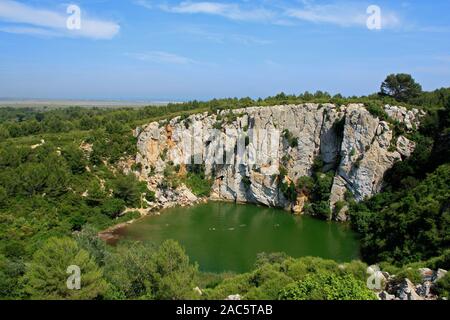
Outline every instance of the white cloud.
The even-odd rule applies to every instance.
[[[5,32],[20,33],[34,35],[54,35],[93,38],[91,39],[110,39],[119,33],[120,27],[117,23],[95,19],[86,18],[82,8],[81,25],[81,30],[68,30],[66,26],[67,18],[70,16],[64,11],[58,12],[45,9],[40,9],[23,4],[17,1],[9,0],[0,0],[0,20],[12,25],[1,29]],[[29,25],[25,27],[19,24]]]
[[[311,0],[299,0],[300,5],[296,7],[285,6],[281,4],[271,5],[271,1],[264,1],[265,7],[252,5],[250,1],[244,1],[240,3],[233,3],[206,1],[197,2],[191,1],[183,1],[175,5],[160,5],[159,8],[168,12],[182,14],[200,14],[221,16],[233,20],[243,21],[266,22],[278,25],[292,25],[295,20],[299,20],[311,23],[322,24],[331,24],[343,27],[351,27],[353,26],[366,27],[366,21],[369,16],[366,11],[369,5],[357,1],[335,2],[331,2],[327,4],[317,4]],[[396,13],[385,8],[381,7],[382,11],[382,28],[389,28],[400,26],[400,20]]]
[[[184,14],[205,14],[221,16],[232,20],[253,21],[264,21],[271,20],[275,12],[266,9],[260,8],[243,9],[241,6],[235,3],[204,2],[198,2],[184,1],[175,6],[162,5],[160,8],[168,12]]]
[[[291,8],[286,10],[286,16],[308,22],[320,24],[334,24],[342,27],[361,26],[366,26],[366,22],[369,15],[366,12],[367,7],[366,5],[353,2],[334,4],[315,5],[308,1],[304,1],[304,4],[302,8]],[[382,27],[385,28],[395,27],[400,24],[400,20],[395,13],[381,7],[381,15]]]
[[[138,60],[152,62],[157,63],[174,64],[183,65],[194,64],[198,63],[195,60],[182,56],[175,54],[162,51],[148,51],[150,52],[138,53],[129,53],[125,54]]]
[[[134,0],[134,4],[141,6],[148,9],[152,9],[153,7],[152,3],[150,1],[146,0]]]

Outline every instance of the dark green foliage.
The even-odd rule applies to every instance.
[[[108,198],[108,199],[104,201],[101,207],[101,212],[111,218],[117,218],[125,209],[125,201],[122,199],[112,198]]]
[[[382,121],[388,121],[388,117],[389,118],[383,107],[381,103],[370,103],[366,105],[365,104],[366,109],[374,116],[379,118]]]
[[[245,176],[244,176],[241,181],[242,181],[243,184],[246,189],[249,189],[251,185],[251,179],[249,177]]]
[[[87,220],[84,216],[78,213],[76,213],[69,218],[69,222],[71,226],[71,230],[74,231],[80,231],[83,227],[86,224]]]
[[[95,130],[93,134],[87,137],[86,142],[93,143],[93,151],[90,156],[90,162],[95,165],[100,165],[105,158],[112,165],[125,157],[136,154],[137,150],[137,141],[135,137],[133,137],[131,130],[124,131],[122,130],[118,131],[110,130]]]
[[[408,74],[390,74],[381,85],[381,95],[386,95],[394,98],[399,101],[404,102],[410,101],[415,98],[419,97],[422,92],[422,88],[420,84],[416,83],[414,79]]]
[[[114,196],[124,201],[125,205],[132,207],[140,207],[141,187],[135,176],[131,174],[127,175],[120,175],[114,180],[113,185],[113,190]]]
[[[81,174],[85,172],[87,163],[83,153],[78,147],[72,145],[65,148],[62,152],[62,154],[71,170],[73,174]]]
[[[293,202],[294,201],[296,201],[297,197],[297,191],[294,183],[287,181],[282,181],[280,185],[280,189],[284,196],[289,200]]]
[[[326,220],[330,220],[331,218],[331,212],[330,205],[328,201],[319,201],[314,203],[313,203],[312,207],[314,214],[321,218]]]
[[[310,200],[312,204],[312,209],[315,215],[323,219],[329,220],[332,217],[329,202],[333,180],[334,176],[332,172],[327,174],[321,173],[317,173],[313,176],[314,180],[314,187],[313,187]]]
[[[399,191],[394,193],[388,192],[376,195],[372,199],[360,204],[353,204],[351,208],[352,224],[363,235],[362,242],[362,252],[365,259],[370,262],[383,261],[399,264],[423,260],[442,254],[444,249],[449,247],[450,231],[450,194],[447,189],[450,184],[450,165],[443,165],[412,189]]]
[[[22,284],[20,280],[23,275],[25,271],[25,264],[20,260],[14,259],[10,259],[0,254],[0,300],[16,299],[21,297],[23,293],[22,290]]]
[[[148,190],[145,193],[145,197],[147,201],[152,202],[154,202],[156,199],[156,195],[154,191]]]

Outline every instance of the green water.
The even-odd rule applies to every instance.
[[[359,246],[356,236],[347,225],[323,221],[309,217],[292,215],[281,210],[250,205],[241,205],[225,203],[212,202],[187,208],[175,208],[166,210],[162,215],[144,218],[120,231],[122,238],[136,240],[148,240],[158,244],[168,239],[173,239],[182,244],[192,261],[197,261],[202,271],[218,272],[227,271],[244,272],[250,270],[254,264],[257,254],[261,252],[284,252],[293,257],[314,256],[336,260],[342,262],[359,258]]]

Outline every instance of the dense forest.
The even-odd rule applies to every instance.
[[[367,263],[378,263],[398,274],[410,274],[411,265],[450,269],[450,87],[425,93],[409,75],[390,75],[382,85],[379,93],[362,97],[345,97],[321,92],[292,95],[281,93],[275,96],[256,100],[249,98],[216,99],[205,102],[196,101],[138,108],[0,108],[0,299],[221,299],[239,291],[246,299],[376,299],[374,295],[365,285]],[[364,103],[375,116],[384,117],[382,106],[386,103],[424,109],[428,113],[420,128],[409,136],[418,146],[413,155],[405,161],[397,163],[386,175],[386,186],[382,193],[358,203],[349,198],[352,227],[360,234],[362,246],[361,251],[363,262],[356,261],[342,265],[318,258],[293,259],[281,253],[260,254],[253,271],[243,274],[213,274],[200,272],[198,266],[191,262],[179,244],[171,240],[158,247],[151,244],[122,242],[116,247],[108,246],[96,236],[98,232],[110,226],[138,217],[139,213],[132,209],[144,207],[143,196],[151,201],[156,196],[132,174],[124,174],[120,169],[121,162],[136,154],[136,140],[132,134],[136,126],[153,121],[200,112],[214,112],[225,109],[300,103],[306,102],[345,104],[352,102]],[[82,290],[68,291],[65,285],[67,265],[79,265],[84,271]],[[449,275],[438,284],[443,296],[448,296],[450,289]],[[195,286],[201,288],[202,295],[192,290]],[[193,177],[194,186],[201,179]]]

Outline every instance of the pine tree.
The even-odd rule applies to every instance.
[[[42,248],[36,251],[30,264],[27,269],[25,276],[26,285],[25,290],[29,295],[31,299],[44,300],[58,300],[62,299],[75,300],[85,300],[98,298],[107,288],[107,284],[102,277],[102,270],[97,266],[95,262],[84,249],[80,249],[76,242],[69,238],[51,238],[46,242]],[[81,272],[81,285],[79,290],[74,290],[68,289],[67,282],[70,275],[67,272],[68,267],[73,265],[79,267]]]

